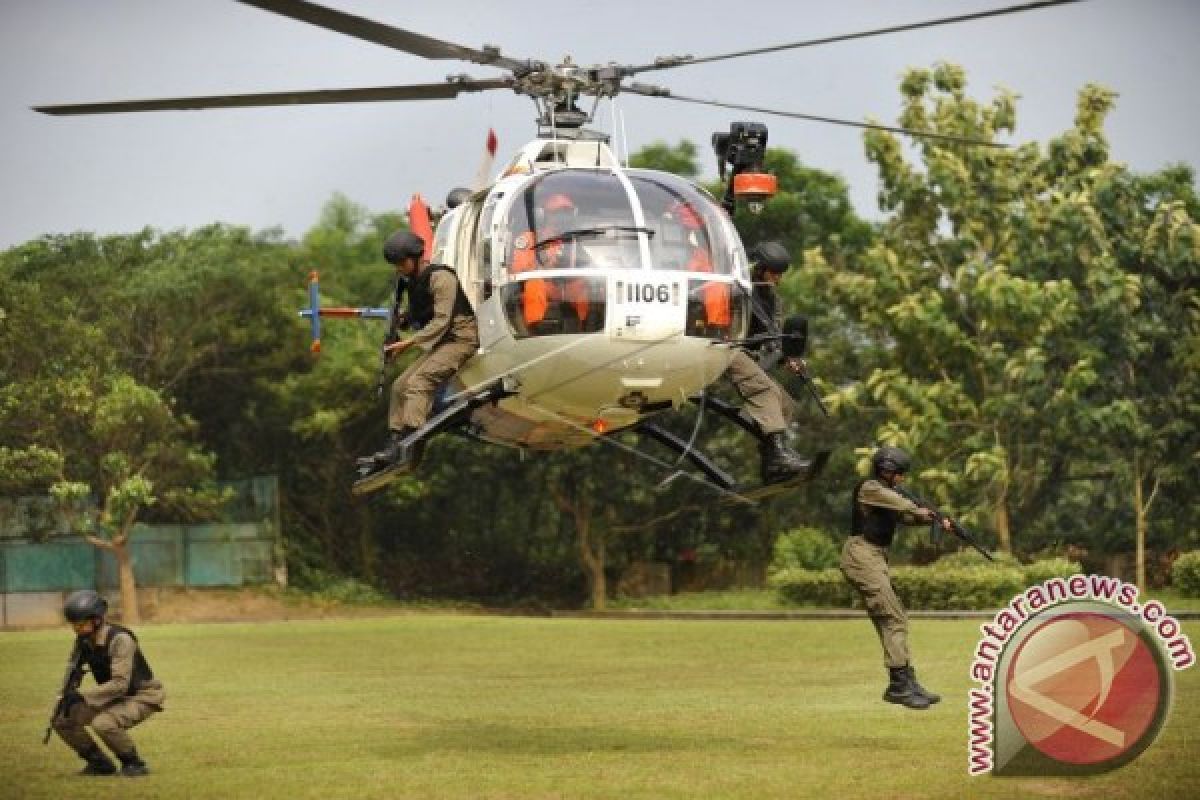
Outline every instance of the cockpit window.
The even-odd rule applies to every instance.
[[[517,195],[509,211],[510,251],[507,264],[513,275],[535,270],[590,268],[641,268],[639,241],[645,231],[636,225],[629,196],[619,177],[610,172],[587,170],[562,170],[550,173],[532,183]]]
[[[674,269],[728,275],[734,272],[733,254],[738,246],[730,237],[724,211],[706,194],[684,179],[658,172],[630,171],[629,176],[638,196],[645,219],[645,226],[654,232],[649,241],[654,266],[658,269]]]

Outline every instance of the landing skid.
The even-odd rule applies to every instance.
[[[722,496],[724,502],[747,502],[756,503],[795,489],[802,485],[815,479],[823,470],[830,456],[830,451],[820,451],[814,457],[807,469],[791,477],[781,481],[740,490],[735,490]]]
[[[408,462],[367,473],[367,474],[354,482],[351,489],[352,494],[359,496],[371,493],[412,472],[412,465]]]
[[[689,443],[672,433],[650,422],[643,422],[637,426],[636,431],[657,441],[684,457],[703,472],[708,479],[722,489],[727,490],[735,489],[736,483],[732,477],[713,462],[705,455],[692,447]]]
[[[462,398],[448,405],[429,419],[426,423],[406,437],[402,442],[403,452],[409,453],[439,433],[462,425],[468,421],[472,412],[481,406],[496,402],[514,393],[503,388],[502,382],[498,381],[470,396]],[[413,471],[417,465],[410,458],[396,464],[382,467],[365,459],[360,459],[357,477],[351,488],[352,495],[360,496],[373,492]]]
[[[830,456],[830,451],[819,451],[804,470],[782,481],[750,487],[739,488],[733,478],[703,453],[692,447],[691,443],[650,422],[644,422],[637,426],[636,431],[657,441],[685,458],[703,473],[709,481],[721,490],[723,499],[728,502],[754,503],[793,489],[816,478],[823,470]],[[761,442],[765,439],[757,424],[738,407],[719,399],[703,394],[688,398],[696,404],[714,411],[718,416],[737,425]]]

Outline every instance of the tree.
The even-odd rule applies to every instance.
[[[683,140],[673,146],[660,141],[645,146],[630,156],[629,165],[634,168],[659,170],[694,179],[698,176],[700,171],[697,161],[697,150],[695,144],[687,140]]]
[[[44,296],[40,286],[12,281],[6,287],[19,302],[4,311],[4,327],[0,331],[6,381],[0,388],[0,429],[6,432],[0,447],[0,492],[19,493],[49,489],[88,541],[112,552],[117,560],[123,619],[131,624],[139,620],[129,538],[142,510],[157,503],[184,514],[212,511],[222,497],[210,484],[214,460],[189,439],[195,427],[187,417],[177,414],[162,394],[119,372],[113,364],[114,355],[97,331],[62,313],[71,301],[61,295]],[[85,513],[92,498],[98,498],[99,513]],[[28,302],[40,296],[44,305]]]
[[[1072,472],[1073,456],[1098,438],[1108,438],[1128,422],[1128,405],[1105,390],[1104,366],[1125,346],[1117,332],[1140,303],[1138,279],[1120,269],[1095,202],[1096,187],[1111,170],[1101,127],[1113,95],[1097,86],[1082,90],[1074,127],[1043,151],[1034,143],[1007,150],[927,140],[918,143],[922,166],[910,164],[896,137],[876,130],[866,134],[868,157],[880,167],[882,208],[893,213],[881,228],[879,241],[851,271],[839,271],[814,263],[880,346],[881,363],[867,377],[830,397],[836,407],[873,408],[888,415],[877,431],[878,440],[912,449],[925,467],[919,477],[936,483],[941,499],[954,507],[977,510],[1008,552],[1014,545],[1014,520],[1029,526],[1046,510],[1068,481],[1082,476]],[[932,70],[910,70],[902,84],[905,106],[900,121],[905,127],[990,140],[997,132],[1015,129],[1015,97],[1004,91],[987,107],[967,98],[963,70],[943,63]],[[984,497],[982,509],[969,498]]]
[[[159,392],[141,385],[127,375],[109,375],[98,388],[80,380],[73,386],[74,406],[64,409],[55,423],[83,432],[66,452],[60,452],[60,471],[49,492],[66,510],[71,511],[78,531],[94,546],[110,551],[117,561],[123,622],[135,625],[139,620],[130,536],[142,510],[160,504],[183,516],[208,514],[219,508],[224,496],[211,482],[215,460],[190,440],[195,423],[177,414]],[[99,498],[97,515],[79,513],[90,498]]]
[[[1123,169],[1114,170],[1096,194],[1115,255],[1125,270],[1138,277],[1142,301],[1138,313],[1128,320],[1121,333],[1125,340],[1124,357],[1114,361],[1110,370],[1112,389],[1128,403],[1128,423],[1107,451],[1121,478],[1131,484],[1130,505],[1133,513],[1136,582],[1144,590],[1147,586],[1146,552],[1152,511],[1172,487],[1180,487],[1186,496],[1200,468],[1192,454],[1200,451],[1200,359],[1200,224],[1200,211],[1191,170],[1181,166],[1148,176],[1135,176]]]

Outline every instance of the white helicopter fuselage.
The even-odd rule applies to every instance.
[[[454,267],[477,315],[481,345],[457,376],[458,389],[473,392],[502,380],[513,395],[474,411],[471,432],[491,442],[534,449],[557,449],[590,445],[596,436],[631,427],[646,417],[681,405],[719,378],[728,366],[732,351],[727,342],[745,336],[750,288],[745,252],[728,216],[704,189],[669,173],[621,168],[603,140],[539,139],[524,147],[502,171],[498,180],[446,214],[437,226],[433,261]]]

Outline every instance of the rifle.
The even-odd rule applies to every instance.
[[[951,524],[951,532],[958,538],[972,547],[990,561],[995,561],[994,557],[984,548],[972,534],[955,520],[947,517],[926,501],[920,497],[898,485],[889,488],[914,503],[919,507],[932,512],[931,526],[936,531],[941,527],[943,520],[949,519]]]
[[[54,724],[65,712],[64,703],[67,696],[71,691],[77,690],[82,680],[84,672],[83,655],[84,650],[82,637],[77,637],[68,659],[61,690],[53,709],[43,739],[43,745],[47,744],[51,736]]]
[[[402,301],[407,287],[407,280],[402,276],[398,276],[395,285],[393,295],[393,302],[388,315],[388,328],[382,343],[380,351],[380,360],[376,388],[377,395],[381,398],[384,394],[388,357],[387,346],[399,340],[399,331],[408,325],[407,313],[401,310]]]
[[[784,320],[782,332],[774,320],[762,314],[761,310],[752,306],[752,310],[769,330],[767,334],[755,336],[729,343],[742,346],[762,346],[763,351],[758,360],[759,365],[764,371],[768,371],[777,365],[783,358],[802,360],[807,348],[808,332],[808,323],[806,318],[800,315],[795,315]],[[812,378],[805,366],[798,374],[809,393],[824,416],[829,418],[829,412],[823,402]]]

